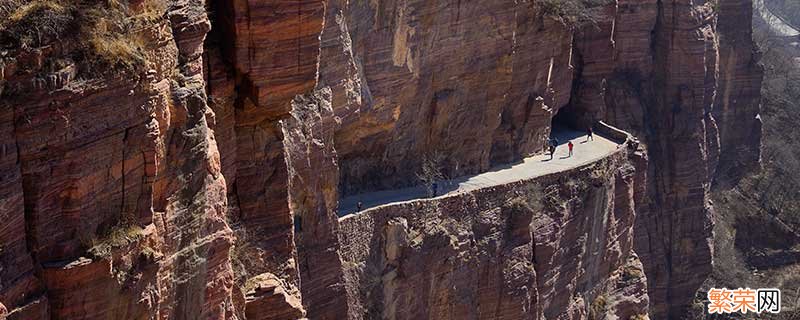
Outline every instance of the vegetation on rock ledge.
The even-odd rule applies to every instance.
[[[571,27],[579,27],[587,24],[596,25],[598,20],[602,17],[602,6],[610,3],[610,0],[539,0],[535,2],[540,13],[563,22]]]
[[[19,0],[0,0],[0,49],[29,51],[46,49],[56,43],[61,50],[68,52],[77,61],[83,60],[93,70],[115,69],[120,70],[135,70],[144,65],[145,59],[144,52],[147,44],[142,34],[144,29],[165,16],[167,6],[165,0],[146,0],[134,6],[119,1],[75,0],[66,1],[46,0],[25,1]]]

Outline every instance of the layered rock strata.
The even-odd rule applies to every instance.
[[[197,10],[197,2],[179,1],[157,13],[157,19],[136,32],[148,46],[141,48],[145,64],[128,73],[100,72],[75,62],[75,51],[70,42],[51,43],[47,51],[20,49],[4,59],[3,129],[3,176],[3,213],[4,223],[0,235],[3,240],[0,299],[10,308],[8,319],[181,318],[236,318],[232,292],[233,278],[228,252],[234,238],[226,223],[226,188],[220,168],[216,142],[209,128],[201,58],[203,41],[210,25],[203,10]]]
[[[15,319],[169,318],[326,319],[378,317],[497,318],[625,318],[649,313],[655,318],[679,318],[710,270],[713,207],[707,197],[712,184],[725,185],[757,165],[760,139],[759,104],[760,73],[750,38],[750,1],[618,0],[593,9],[594,23],[570,25],[566,16],[543,11],[542,1],[376,0],[209,1],[210,22],[203,3],[193,0],[157,1],[132,1],[125,14],[140,24],[129,32],[137,62],[125,68],[87,62],[83,33],[39,37],[37,48],[2,43],[0,62],[0,232],[0,317]],[[335,218],[338,196],[417,183],[420,167],[432,160],[448,177],[477,173],[541,150],[555,120],[582,129],[601,119],[640,136],[643,148],[620,152],[607,160],[537,179],[442,199],[377,209],[340,222]],[[541,208],[530,200],[537,184],[543,193]],[[60,13],[58,5],[40,9]]]
[[[623,148],[607,158],[592,164],[533,179],[439,198],[378,207],[341,220],[341,237],[342,255],[349,273],[354,274],[347,286],[358,288],[358,300],[350,307],[357,308],[359,318],[417,319],[422,318],[492,318],[505,319],[604,318],[607,314],[622,317],[646,314],[648,306],[644,274],[633,251],[634,196],[643,194],[636,191],[635,169],[627,160],[627,151]]]
[[[415,175],[425,159],[446,155],[441,166],[452,177],[485,171],[493,164],[506,163],[540,150],[549,134],[550,122],[558,107],[568,103],[573,73],[571,61],[571,32],[560,22],[542,17],[532,2],[475,1],[345,1],[333,0],[328,2],[326,26],[323,32],[320,65],[320,84],[332,87],[334,112],[339,122],[335,139],[341,162],[340,192],[345,195],[364,190],[384,189],[416,183]]]
[[[713,209],[709,196],[713,184],[727,185],[758,165],[760,154],[761,125],[759,117],[761,73],[751,35],[752,1],[722,0],[716,4],[686,1],[618,1],[605,8],[615,19],[600,19],[597,28],[584,28],[576,34],[576,60],[579,64],[572,101],[565,109],[579,115],[574,122],[584,123],[602,119],[634,133],[645,143],[650,164],[647,176],[649,196],[638,204],[637,250],[648,274],[653,317],[680,317],[711,270],[711,248]]]

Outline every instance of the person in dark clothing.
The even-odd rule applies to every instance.
[[[438,184],[435,182],[434,182],[431,187],[432,191],[432,197],[436,197],[437,195],[438,188]]]
[[[555,150],[556,152],[556,147],[555,145],[551,145],[549,149],[550,153],[550,160],[552,160],[554,156]]]
[[[363,205],[361,201],[360,200],[357,204],[357,212],[361,212],[362,211],[362,207]]]
[[[297,215],[295,215],[293,221],[295,233],[299,233],[302,232],[302,220],[301,216]]]
[[[569,154],[570,158],[573,154],[573,149],[574,145],[572,141],[569,141],[568,144]]]
[[[593,142],[593,130],[591,126],[587,128],[587,137],[586,141],[592,140]]]

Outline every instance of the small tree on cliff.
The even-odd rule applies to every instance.
[[[442,164],[444,161],[444,155],[438,152],[430,153],[424,156],[421,168],[417,175],[417,177],[421,183],[425,186],[429,195],[433,195],[433,186],[438,181],[444,180],[445,176],[442,171]]]

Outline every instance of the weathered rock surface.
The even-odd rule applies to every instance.
[[[651,302],[651,315],[656,318],[680,317],[701,284],[711,271],[712,208],[709,201],[710,186],[713,175],[712,157],[719,146],[716,141],[718,134],[713,116],[708,112],[714,100],[715,91],[717,46],[710,7],[696,5],[690,2],[673,1],[670,5],[660,4],[653,40],[654,52],[652,73],[646,85],[651,85],[653,89],[645,89],[645,119],[659,119],[655,121],[645,121],[645,138],[649,160],[648,185],[649,201],[640,213],[641,221],[637,223],[637,251],[644,264],[649,283]]]
[[[599,28],[582,29],[576,37],[579,70],[572,102],[564,109],[576,113],[575,123],[583,123],[602,119],[633,132],[646,144],[649,163],[647,196],[637,206],[637,250],[648,276],[653,317],[680,317],[711,269],[711,236],[713,220],[709,194],[712,183],[730,183],[758,164],[761,129],[759,117],[761,71],[755,61],[750,25],[751,1],[720,1],[715,8],[709,4],[687,1],[619,1],[607,8],[616,19],[600,21]]]
[[[322,88],[309,94],[296,97],[292,102],[291,116],[283,124],[283,134],[289,172],[289,195],[291,208],[295,223],[295,232],[302,286],[303,302],[309,312],[310,318],[319,319],[344,319],[348,317],[348,299],[344,284],[344,272],[339,252],[339,231],[336,210],[338,199],[338,163],[333,141],[334,128],[330,89]]]
[[[342,242],[342,254],[349,272],[355,275],[347,285],[358,288],[359,298],[351,307],[357,308],[359,317],[400,319],[443,318],[456,319],[473,318],[526,319],[587,318],[592,309],[591,302],[603,298],[619,314],[643,314],[647,312],[646,286],[643,273],[639,273],[640,280],[628,287],[617,285],[617,275],[639,260],[632,251],[635,190],[634,168],[626,162],[625,151],[621,151],[597,163],[527,181],[493,187],[447,197],[380,207],[341,220]]]
[[[93,73],[84,65],[74,65],[70,46],[40,53],[23,50],[13,52],[3,79],[11,91],[5,91],[2,100],[3,120],[4,166],[16,163],[17,167],[3,168],[3,198],[3,218],[7,218],[2,230],[2,301],[12,310],[8,318],[18,319],[169,318],[235,318],[232,300],[233,277],[228,252],[233,239],[225,220],[226,192],[215,141],[206,121],[207,112],[200,54],[209,23],[198,2],[175,1],[139,33],[149,45],[142,49],[146,64],[128,73]],[[49,62],[66,58],[65,69],[51,70]],[[63,74],[66,69],[73,73],[56,81],[44,81]],[[16,152],[12,161],[5,160]]]
[[[760,139],[759,92],[761,77],[750,37],[750,0],[720,0],[716,7],[699,0],[615,0],[597,9],[597,24],[575,27],[540,12],[539,1],[310,0],[210,1],[210,20],[201,0],[171,0],[154,7],[131,2],[131,15],[154,9],[134,32],[144,45],[136,49],[144,63],[126,71],[86,63],[78,33],[45,38],[39,49],[2,44],[0,62],[0,220],[0,319],[186,318],[309,319],[410,318],[625,318],[647,314],[657,319],[680,316],[711,268],[712,182],[724,186],[758,164]],[[554,119],[581,128],[603,119],[642,138],[643,149],[621,151],[609,159],[535,180],[543,193],[541,208],[525,198],[537,193],[530,180],[446,198],[380,208],[338,222],[335,213],[339,196],[412,184],[424,161],[442,155],[441,168],[449,177],[479,172],[541,150]]]
[[[560,22],[541,18],[530,2],[476,1],[348,1],[330,0],[328,8],[320,61],[320,85],[332,87],[334,112],[340,123],[335,139],[341,162],[341,192],[345,194],[414,183],[423,159],[436,153],[447,155],[443,167],[448,175],[455,176],[484,171],[493,164],[509,162],[541,149],[549,133],[550,120],[557,106],[564,106],[569,99],[573,71],[571,63],[571,34]]]
[[[27,245],[27,229],[24,204],[22,177],[17,150],[15,143],[14,122],[14,113],[12,108],[0,108],[0,144],[2,144],[2,153],[0,153],[0,199],[0,222],[0,242],[2,246],[0,253],[0,303],[7,305],[11,310],[2,309],[11,312],[9,319],[21,319],[27,316],[33,317],[37,315],[43,316],[47,314],[46,306],[47,301],[43,293],[44,288],[35,273],[35,266],[30,252]]]
[[[319,54],[319,37],[323,24],[325,4],[322,0],[292,1],[212,1],[212,7],[215,11],[215,29],[207,46],[206,59],[210,69],[207,74],[210,95],[218,99],[215,108],[220,116],[218,128],[227,141],[222,159],[231,198],[231,220],[241,241],[237,244],[238,265],[242,265],[241,277],[247,278],[268,272],[288,281],[291,291],[299,290],[300,284],[292,217],[289,204],[289,171],[281,121],[289,116],[294,96],[311,91],[316,85],[317,69]]]
[[[303,308],[300,298],[296,295],[289,294],[279,278],[274,275],[268,273],[256,277],[251,280],[253,289],[246,294],[247,301],[245,314],[247,319],[257,319],[261,320],[272,319],[276,320],[283,319],[297,319],[304,318],[306,312]]]
[[[718,125],[720,143],[719,164],[715,176],[715,182],[726,184],[736,180],[759,164],[760,152],[762,133],[762,127],[759,113],[761,109],[761,91],[763,75],[762,67],[758,63],[759,58],[752,36],[752,26],[753,4],[752,0],[728,0],[720,2],[718,9],[717,34],[719,38],[719,74],[717,92],[712,113]]]
[[[628,258],[627,262],[613,273],[609,279],[604,298],[604,310],[598,309],[594,319],[648,319],[647,314],[649,303],[649,299],[647,295],[642,293],[647,292],[647,280],[640,260],[635,255]]]

